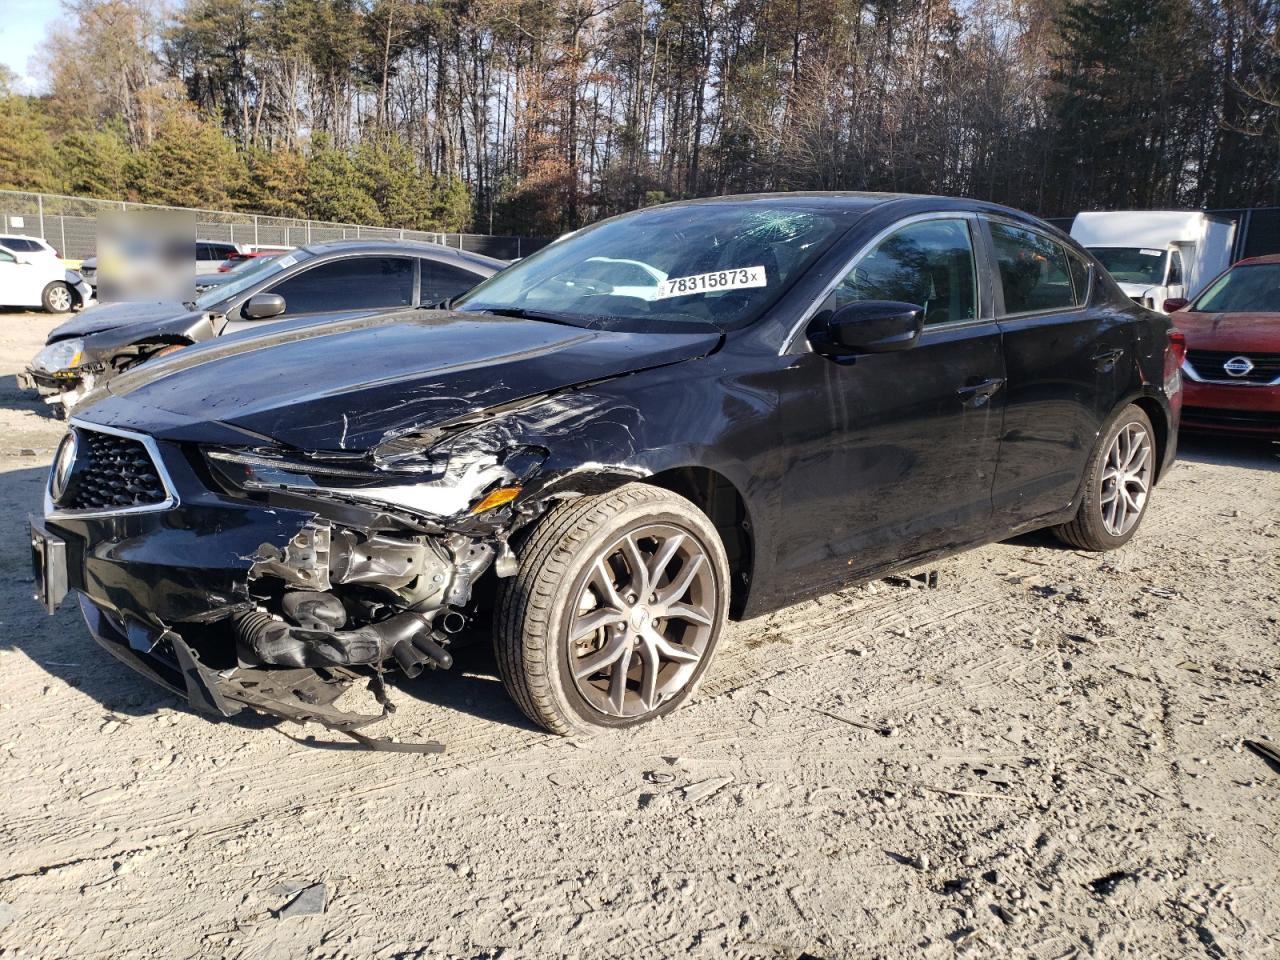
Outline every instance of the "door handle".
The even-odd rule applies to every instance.
[[[1112,348],[1114,349],[1101,350],[1092,357],[1098,369],[1105,372],[1113,367],[1125,352],[1123,348]]]
[[[1005,382],[1004,378],[992,378],[979,383],[959,388],[957,392],[966,407],[979,407],[986,403],[1002,386]]]

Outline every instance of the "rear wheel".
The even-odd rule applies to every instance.
[[[1131,405],[1124,410],[1103,435],[1091,459],[1084,487],[1084,494],[1076,518],[1054,530],[1064,542],[1081,549],[1103,551],[1119,547],[1132,538],[1145,514],[1156,469],[1156,446],[1151,421],[1141,409]]]
[[[42,294],[42,305],[45,312],[58,313],[70,311],[73,303],[72,295],[67,285],[60,281],[55,281],[45,287]]]
[[[658,488],[632,483],[611,494],[574,500],[553,509],[539,523],[523,545],[518,575],[501,582],[494,633],[499,671],[509,693],[529,719],[559,734],[586,734],[598,729],[631,726],[671,712],[690,695],[712,658],[727,613],[729,570],[721,538],[705,515],[687,499]]]

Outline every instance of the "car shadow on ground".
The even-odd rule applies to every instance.
[[[1280,471],[1280,441],[1187,432],[1179,433],[1178,459],[1193,462],[1246,468],[1264,471]]]
[[[416,679],[409,679],[398,673],[388,675],[388,685],[396,692],[426,704],[475,717],[491,723],[499,723],[529,731],[542,730],[525,717],[508,695],[499,677],[487,627],[476,627],[458,635],[458,642],[451,646],[455,664],[448,671],[426,671]]]
[[[1231,437],[1192,433],[1179,433],[1177,459],[1183,461],[1244,468],[1264,472],[1280,472],[1280,442],[1261,439]],[[1072,551],[1078,548],[1059,540],[1050,529],[1041,529],[1016,536],[1001,542],[1008,545]]]

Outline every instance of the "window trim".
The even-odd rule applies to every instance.
[[[1058,307],[1011,313],[1005,310],[1003,283],[999,273],[999,263],[994,240],[990,230],[990,223],[999,223],[1003,225],[1036,233],[1055,243],[1063,250],[1064,256],[1069,256],[1068,248],[1063,242],[1044,230],[1014,219],[990,214],[983,214],[979,217],[983,222],[984,235],[990,251],[993,291],[996,321],[1013,320],[1070,314],[1086,311],[1092,305],[1094,281],[1094,265],[1087,256],[1085,262],[1089,269],[1088,280],[1088,295],[1083,303],[1066,308]],[[1074,283],[1071,279],[1069,263],[1067,273],[1074,294]]]
[[[975,273],[975,295],[977,303],[977,314],[974,318],[930,325],[923,331],[956,329],[964,325],[976,325],[990,322],[992,317],[986,316],[984,305],[987,282],[983,265],[989,237],[976,231],[975,226],[979,216],[976,212],[964,210],[931,211],[903,217],[884,228],[861,246],[848,258],[792,327],[777,354],[783,356],[792,352],[797,340],[803,341],[803,332],[822,307],[859,261],[885,239],[900,230],[917,223],[938,220],[964,220],[968,226]]]

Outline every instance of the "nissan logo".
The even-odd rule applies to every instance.
[[[50,477],[49,488],[50,496],[55,503],[60,502],[67,490],[77,457],[78,449],[78,440],[76,431],[72,428],[63,438],[56,453]]]
[[[1254,365],[1248,357],[1242,355],[1240,356],[1235,356],[1223,363],[1223,368],[1226,373],[1233,377],[1244,377],[1254,369]]]

